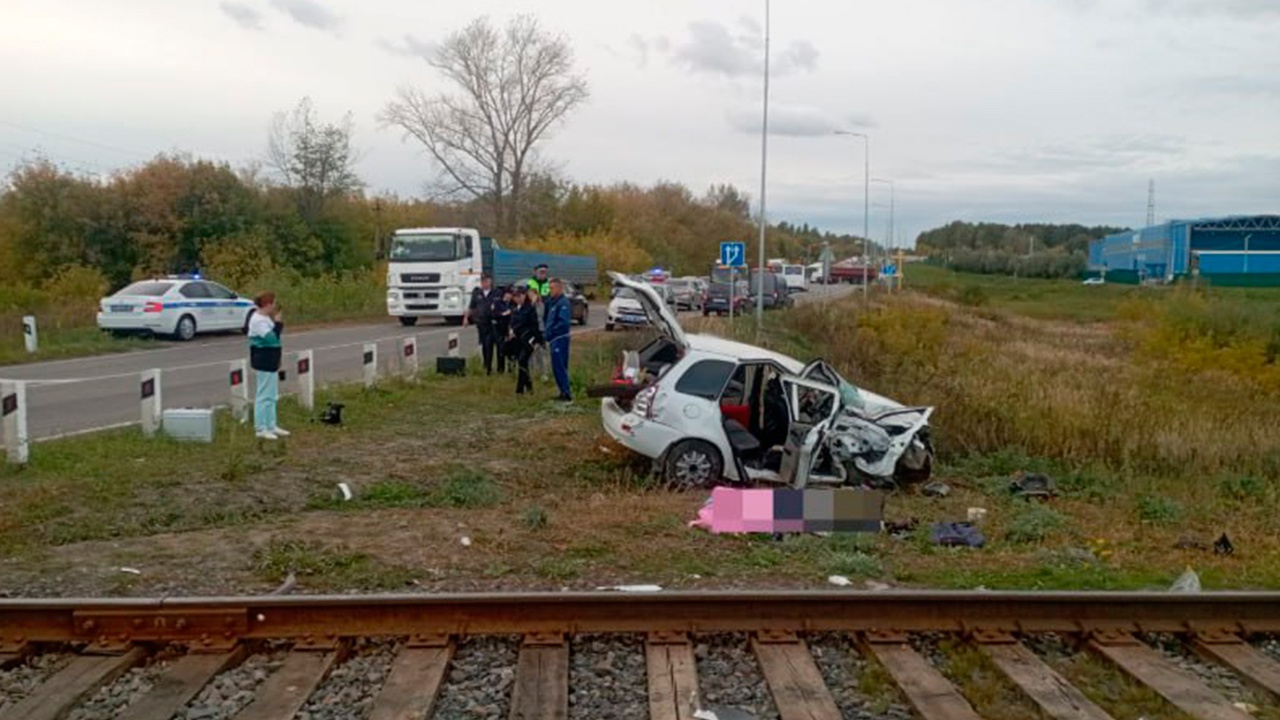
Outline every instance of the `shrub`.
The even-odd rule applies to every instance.
[[[1014,544],[1041,543],[1067,526],[1067,518],[1056,510],[1036,502],[1024,502],[1017,505],[1006,532],[1006,539]]]

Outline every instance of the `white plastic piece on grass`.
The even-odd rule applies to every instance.
[[[967,511],[967,518],[970,523],[978,524],[984,521],[988,513],[987,508],[977,507],[970,507]]]
[[[847,577],[839,575],[832,575],[827,578],[829,583],[836,586],[845,587],[852,585],[852,581]]]
[[[659,592],[663,589],[660,585],[646,584],[640,584],[636,585],[624,585],[601,587],[596,588],[597,591],[607,591],[609,590],[623,592]]]
[[[470,547],[472,543],[471,539],[466,536],[462,536],[460,540],[461,545],[465,547]]]
[[[141,575],[141,570],[131,567],[122,567],[118,569],[120,572],[125,573],[136,575]]]
[[[353,499],[353,494],[350,487],[347,483],[343,482],[342,483],[338,483],[338,487],[341,492],[343,496],[343,501],[349,501]]]
[[[1198,575],[1192,568],[1187,567],[1185,571],[1172,585],[1169,589],[1170,592],[1195,593],[1201,592],[1201,583]]]

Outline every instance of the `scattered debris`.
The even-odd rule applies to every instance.
[[[1200,540],[1191,535],[1184,534],[1180,536],[1174,546],[1175,549],[1186,550],[1208,550],[1209,546],[1206,542]]]
[[[461,545],[465,547],[470,547],[472,543],[471,538],[466,536],[462,536],[460,540]]]
[[[1224,555],[1231,555],[1234,551],[1234,547],[1227,535],[1224,533],[1214,542],[1213,549],[1215,554]]]
[[[329,402],[327,407],[320,417],[320,422],[325,424],[338,426],[342,425],[342,412],[345,407],[343,403]]]
[[[886,521],[883,528],[891,537],[898,539],[906,539],[918,526],[918,520],[915,518],[911,518],[905,521],[898,522]]]
[[[950,494],[951,490],[950,486],[940,481],[931,481],[922,487],[921,491],[925,496],[942,498],[946,497]]]
[[[1187,567],[1184,573],[1178,577],[1168,590],[1172,592],[1196,593],[1201,592],[1201,584],[1198,574],[1191,567]]]
[[[129,574],[138,575],[142,574],[140,570],[132,567],[120,567],[119,570],[120,572]]]
[[[282,584],[270,593],[272,595],[286,595],[291,593],[296,588],[297,582],[296,574],[291,570]]]
[[[600,445],[598,449],[602,452],[606,454],[612,454],[612,450],[608,447],[603,445]]]
[[[987,508],[977,507],[970,507],[967,511],[967,518],[970,523],[981,524],[985,519],[988,513]]]
[[[652,592],[659,592],[663,589],[660,585],[644,584],[637,585],[624,585],[597,587],[596,591],[641,592],[639,593]]]
[[[1044,498],[1056,497],[1057,493],[1055,481],[1049,476],[1039,473],[1019,473],[1010,484],[1010,491],[1017,496],[1027,498],[1033,497]]]
[[[980,548],[985,545],[985,538],[978,529],[968,522],[941,522],[930,525],[932,541],[936,544],[948,547],[967,547]]]
[[[338,487],[342,494],[344,501],[349,501],[353,499],[353,494],[349,485],[344,482],[338,483]]]
[[[852,586],[852,581],[847,577],[839,575],[832,575],[828,577],[828,582],[833,585],[842,587]]]

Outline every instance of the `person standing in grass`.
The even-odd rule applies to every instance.
[[[545,301],[545,333],[546,343],[550,350],[552,369],[559,392],[558,401],[571,402],[572,398],[568,371],[572,315],[570,301],[564,294],[564,283],[560,278],[553,278],[550,283],[550,294]]]
[[[279,384],[278,374],[281,366],[282,351],[281,336],[283,329],[282,314],[273,292],[264,292],[255,299],[255,310],[249,322],[248,331],[250,354],[250,365],[255,372],[254,422],[257,438],[272,440],[291,434],[278,426],[277,411]]]
[[[512,310],[510,331],[512,342],[516,343],[517,382],[516,392],[521,395],[533,389],[529,366],[530,359],[533,355],[535,347],[541,344],[541,337],[537,312],[538,294],[536,289],[530,288],[515,295],[516,306]]]

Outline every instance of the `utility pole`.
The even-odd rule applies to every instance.
[[[869,186],[870,182],[869,167],[869,136],[864,133],[836,130],[835,134],[862,138],[864,143],[864,223],[862,261],[863,265],[862,284],[864,302],[867,297],[867,259],[870,255],[868,246],[869,240]]]
[[[768,112],[769,88],[770,1],[765,0],[765,31],[762,136],[760,218],[758,263],[757,300],[756,309],[757,335],[763,324],[763,299],[765,262],[766,254],[765,248],[767,224],[766,201],[767,182]]]
[[[1150,179],[1149,182],[1146,227],[1151,227],[1155,225],[1155,190],[1154,179]]]

